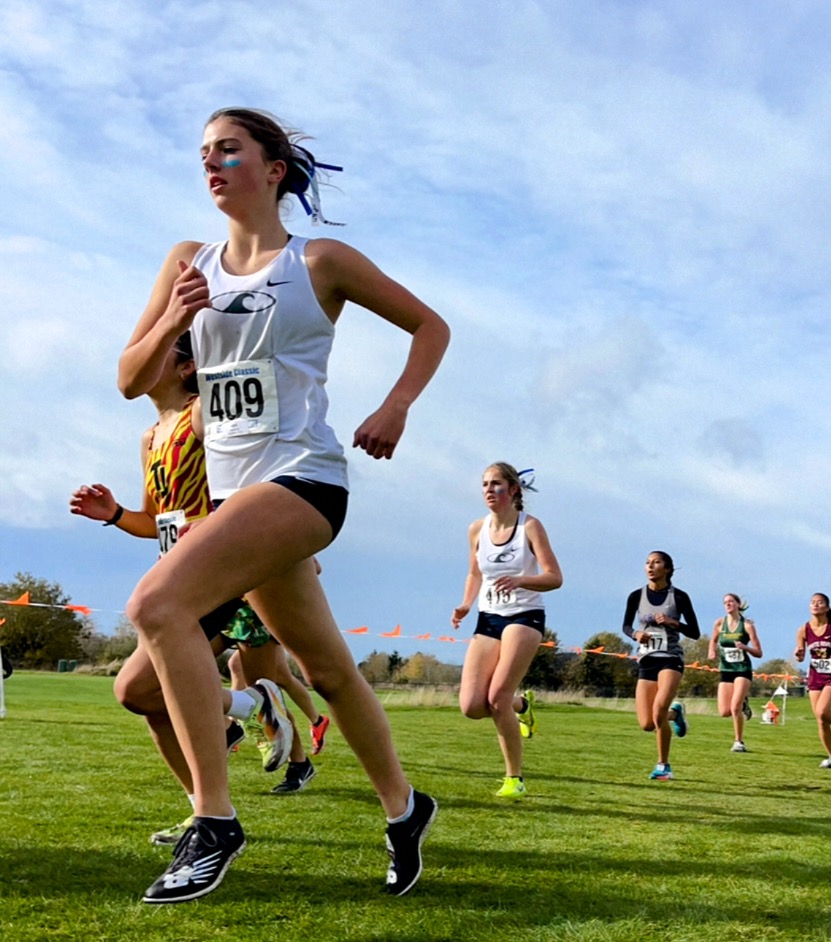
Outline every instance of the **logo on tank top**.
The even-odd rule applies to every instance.
[[[257,313],[265,311],[276,303],[276,299],[268,293],[257,291],[248,291],[244,292],[229,292],[218,295],[210,299],[211,307],[217,311],[230,314],[240,314]]]
[[[487,557],[488,562],[495,563],[502,563],[509,562],[516,558],[515,548],[509,548],[509,549],[498,552]]]
[[[293,283],[291,280],[286,280],[272,281],[268,280],[266,284],[270,287],[273,287],[281,285]]]

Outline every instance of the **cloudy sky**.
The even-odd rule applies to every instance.
[[[643,561],[652,548],[670,551],[702,622],[709,629],[728,590],[748,597],[767,656],[787,656],[813,591],[831,591],[829,349],[831,210],[831,11],[824,3],[526,0],[503,3],[237,0],[194,4],[168,0],[6,0],[0,10],[0,112],[6,153],[0,233],[2,448],[0,452],[0,582],[22,570],[61,584],[74,602],[93,606],[100,630],[111,630],[137,577],[153,562],[154,545],[69,515],[67,497],[81,483],[103,481],[127,507],[140,502],[139,438],[154,416],[150,401],[124,402],[115,387],[116,360],[143,307],[162,259],[176,240],[221,240],[226,230],[203,185],[198,156],[203,120],[217,107],[240,104],[267,108],[313,137],[317,157],[347,168],[324,195],[324,212],[346,229],[313,229],[298,207],[287,218],[293,233],[343,237],[440,312],[453,328],[453,342],[439,374],[415,408],[395,459],[381,464],[351,452],[352,499],[346,529],[321,559],[327,591],[342,629],[367,625],[367,636],[348,636],[357,658],[375,648],[461,660],[464,645],[378,637],[400,624],[403,635],[450,634],[449,613],[460,600],[467,563],[466,526],[481,512],[480,472],[495,459],[537,469],[529,509],[544,522],[565,573],[565,586],[548,597],[548,622],[566,646],[620,626],[627,593],[644,582]],[[383,397],[403,365],[408,338],[366,312],[352,307],[342,316],[330,367],[331,421],[344,443]]]

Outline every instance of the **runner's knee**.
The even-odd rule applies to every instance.
[[[314,664],[304,664],[302,668],[304,676],[315,691],[326,701],[337,700],[340,695],[347,693],[355,682],[364,680],[353,664],[348,668],[336,662],[332,663],[319,662]]]
[[[492,715],[503,715],[514,712],[513,707],[514,694],[513,690],[497,690],[490,693],[488,700],[488,712]]]
[[[145,587],[140,582],[129,599],[124,613],[140,635],[151,640],[157,637],[163,632],[169,633],[186,619],[186,614],[177,608],[169,593],[149,587]]]
[[[114,694],[118,702],[127,710],[138,715],[146,715],[164,710],[164,699],[158,683],[152,684],[145,678],[137,675],[125,675],[122,671],[116,678],[114,685]]]
[[[488,706],[484,699],[479,697],[473,697],[460,695],[459,706],[462,713],[465,717],[473,719],[480,719],[488,717],[490,713]]]

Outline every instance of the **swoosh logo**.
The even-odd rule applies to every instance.
[[[272,287],[280,285],[292,283],[289,279],[284,281],[267,281],[267,286]]]

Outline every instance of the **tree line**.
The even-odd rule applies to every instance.
[[[581,690],[590,696],[607,698],[618,697],[634,697],[637,678],[637,664],[631,657],[635,648],[624,637],[612,632],[599,632],[587,639],[580,653],[561,649],[555,632],[546,631],[544,641],[553,642],[553,647],[541,647],[521,685],[541,690]],[[374,651],[358,665],[364,677],[372,684],[391,683],[458,684],[461,673],[461,666],[441,663],[436,657],[419,653],[404,659],[397,651],[390,654]],[[712,666],[707,660],[709,638],[702,637],[695,641],[686,639],[683,643],[687,668],[681,682],[678,695],[690,697],[715,697],[719,680],[718,672],[696,670],[688,665],[697,664]],[[764,680],[759,674],[787,674],[801,678],[805,675],[797,666],[783,659],[772,659],[756,665],[752,696],[768,695],[780,684],[779,680]],[[586,653],[601,647],[607,654]],[[620,658],[608,654],[626,655]]]
[[[55,669],[61,660],[76,660],[80,663],[95,665],[118,664],[131,654],[137,643],[136,632],[123,616],[112,635],[97,632],[91,618],[63,608],[71,601],[59,584],[35,577],[28,573],[17,573],[12,581],[0,584],[0,600],[15,600],[28,591],[32,600],[50,607],[5,605],[0,612],[0,645],[6,658],[17,668]],[[596,633],[586,640],[581,653],[561,649],[555,632],[546,631],[544,641],[553,642],[554,647],[541,647],[522,685],[543,690],[579,689],[598,697],[633,697],[637,676],[634,660],[585,653],[587,649],[604,648],[605,652],[632,655],[634,646],[614,631]],[[435,656],[418,652],[404,659],[396,650],[390,654],[374,651],[358,665],[369,683],[459,684],[461,666],[442,663]],[[688,666],[695,663],[707,664],[709,637],[703,636],[695,641],[685,639],[683,643],[687,666],[679,691],[680,696],[714,697],[719,680],[719,673],[692,669]],[[771,692],[780,682],[763,680],[759,674],[789,674],[802,678],[805,674],[797,665],[782,659],[772,659],[756,665],[752,696],[761,696]]]
[[[634,697],[637,678],[637,663],[631,657],[635,647],[622,636],[613,632],[598,632],[586,640],[580,653],[560,650],[556,633],[546,632],[545,640],[555,642],[555,648],[541,648],[525,678],[524,685],[542,689],[579,689],[595,697]],[[682,643],[686,668],[679,687],[679,697],[716,697],[719,680],[719,672],[694,669],[691,665],[715,666],[717,662],[708,660],[709,637],[704,635],[696,640],[684,639]],[[754,665],[754,678],[751,695],[757,697],[771,694],[781,681],[765,679],[759,675],[789,675],[803,679],[804,671],[795,664],[784,659],[771,659]],[[603,647],[604,654],[586,652]],[[627,655],[625,658],[609,656],[611,654]]]
[[[96,631],[92,618],[64,608],[72,602],[59,584],[35,577],[28,573],[17,573],[11,582],[0,583],[0,599],[8,601],[19,599],[26,591],[37,605],[0,605],[0,645],[4,656],[17,668],[44,670],[55,670],[60,661],[75,660],[80,663],[95,664],[123,661],[134,649],[137,643],[136,633],[126,618],[122,618],[113,634],[104,634]]]

